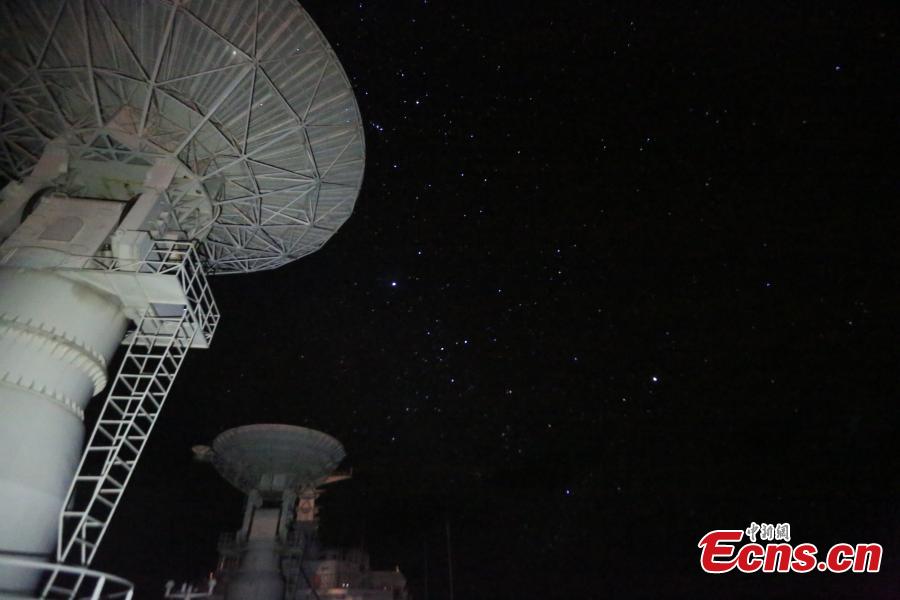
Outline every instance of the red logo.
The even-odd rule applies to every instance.
[[[818,550],[815,544],[810,543],[790,544],[790,524],[769,525],[752,523],[746,530],[713,530],[703,536],[698,545],[701,550],[700,564],[704,571],[711,574],[724,574],[736,569],[744,573],[808,573],[816,570],[837,573],[876,573],[880,570],[883,548],[879,543],[860,543],[853,545],[846,543],[839,543],[832,546],[821,561],[817,560]],[[756,533],[760,533],[761,540],[772,542],[764,544],[756,542]],[[740,545],[746,534],[750,542]]]

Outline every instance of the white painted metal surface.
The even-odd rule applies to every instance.
[[[51,139],[66,145],[74,163],[65,183],[74,195],[87,182],[96,189],[98,179],[90,177],[109,159],[132,165],[134,172],[162,157],[175,158],[184,172],[169,194],[185,229],[206,240],[204,248],[211,270],[218,273],[255,271],[277,267],[320,248],[350,215],[361,185],[364,163],[364,137],[359,111],[347,76],[321,32],[297,2],[286,0],[42,0],[0,3],[0,30],[6,54],[0,65],[0,170],[16,181],[32,171]],[[123,194],[136,180],[123,168],[121,178],[100,178],[111,194]]]
[[[0,522],[0,551],[49,555],[58,530],[57,558],[89,565],[112,517],[188,349],[193,346],[208,347],[220,317],[193,242],[161,241],[156,241],[142,262],[99,257],[85,261],[81,269],[40,269],[0,268],[0,392],[0,447],[0,503],[5,513]],[[90,397],[106,387],[106,364],[124,336],[128,348],[80,463],[84,409]],[[143,316],[126,335],[125,294],[114,293],[124,286],[117,278],[137,279],[139,287],[171,278],[175,294],[161,296],[152,290],[135,296],[132,308],[143,307]],[[0,564],[0,589],[25,590],[37,584],[37,571],[13,573]],[[45,587],[45,594],[57,584],[51,577]],[[175,312],[174,316],[160,315],[161,308]],[[169,300],[164,307],[147,300]]]
[[[0,438],[0,552],[15,552],[37,556],[49,554],[55,544],[57,516],[80,456],[84,437],[83,413],[90,398],[106,386],[106,367],[126,330],[126,319],[117,302],[85,285],[62,278],[52,272],[26,269],[0,268]],[[21,579],[0,566],[0,590],[23,590],[35,584],[33,572]]]

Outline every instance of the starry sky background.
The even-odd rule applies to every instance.
[[[190,354],[95,565],[136,581],[139,598],[157,598],[165,581],[201,578],[214,567],[217,533],[240,526],[242,499],[207,466],[192,462],[190,448],[229,427],[258,422],[286,422],[322,429],[344,442],[355,478],[330,490],[322,500],[322,532],[328,542],[366,545],[377,567],[401,566],[417,596],[448,599],[444,526],[451,523],[456,598],[795,598],[820,593],[832,598],[896,598],[900,587],[898,332],[896,83],[898,10],[890,3],[723,2],[690,8],[684,3],[634,2],[304,1],[304,5],[332,43],[354,84],[367,129],[366,179],[353,217],[322,251],[274,272],[214,278],[214,290],[223,318],[213,349]],[[880,542],[886,549],[881,575],[704,575],[696,542],[711,529],[745,528],[751,522],[789,522],[796,542]]]

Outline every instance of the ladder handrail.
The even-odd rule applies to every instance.
[[[151,393],[149,384],[140,392],[126,400],[128,407],[136,407],[131,412],[127,422],[119,422],[116,427],[112,445],[104,446],[105,459],[98,478],[94,483],[94,492],[84,509],[74,512],[81,515],[67,543],[63,547],[62,539],[65,534],[63,529],[66,517],[70,519],[75,516],[71,510],[62,510],[60,515],[57,559],[62,562],[66,561],[80,533],[84,530],[90,511],[103,485],[109,477],[109,473],[127,440],[144,399]],[[116,387],[114,380],[99,418],[83,454],[77,473],[70,486],[66,504],[75,500],[72,496],[79,481],[85,481],[82,473],[97,434],[102,428],[101,420],[108,407]],[[165,358],[170,355],[171,350],[183,329],[186,314],[187,310],[176,323],[176,330],[169,336],[164,349],[149,380],[157,380]],[[82,556],[80,563],[86,565],[90,564],[118,503],[117,497],[114,505],[102,526],[101,531],[88,556]],[[127,360],[132,349],[140,338],[139,334],[135,334],[122,361],[116,380],[122,376],[129,364]],[[121,482],[114,481],[118,486],[117,496],[121,496],[134,470],[133,466],[128,468],[125,480]],[[140,322],[137,331],[149,320],[163,320],[145,313]],[[148,430],[147,436],[143,436],[140,445],[135,452],[139,458],[149,434]],[[180,368],[184,354],[179,359],[172,375],[172,381]],[[186,350],[196,330],[188,334]],[[166,386],[166,395],[172,382]],[[155,417],[150,426],[151,430],[155,422]]]

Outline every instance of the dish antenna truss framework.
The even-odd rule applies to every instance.
[[[18,593],[40,587],[43,596],[77,597],[97,573],[88,569],[189,347],[209,346],[219,318],[206,273],[240,273],[274,268],[319,249],[351,214],[360,187],[364,164],[364,140],[360,115],[349,81],[328,43],[303,9],[291,0],[47,0],[0,3],[0,32],[4,40],[0,65],[0,173],[8,182],[0,191],[0,519],[0,591]],[[83,452],[83,413],[91,397],[108,387],[108,394]],[[127,346],[121,368],[110,381],[106,370],[118,345]],[[49,554],[55,544],[57,563],[42,563],[33,557]]]
[[[6,55],[0,69],[4,99],[0,121],[0,169],[13,181],[31,174],[47,143],[61,136],[84,160],[114,159],[131,164],[159,156],[176,157],[187,169],[193,188],[184,185],[171,200],[184,225],[206,241],[203,250],[210,269],[217,273],[256,271],[277,267],[320,248],[350,215],[361,184],[364,160],[364,137],[358,108],[345,72],[317,27],[299,5],[288,0],[208,0],[179,2],[108,0],[67,0],[2,4]],[[203,195],[212,206],[203,206],[191,193]]]

